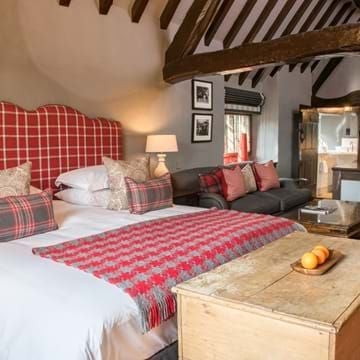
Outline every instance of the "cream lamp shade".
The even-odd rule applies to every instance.
[[[157,166],[154,171],[154,176],[159,177],[164,175],[169,172],[166,166],[166,153],[171,152],[178,152],[178,148],[177,144],[176,135],[148,135],[146,145],[146,152],[151,153],[157,153],[158,161]]]

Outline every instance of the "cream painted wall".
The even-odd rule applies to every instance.
[[[221,163],[223,150],[223,114],[224,108],[223,81],[222,77],[214,77],[206,79],[214,82],[214,134],[212,143],[191,144],[191,85],[189,81],[170,86],[162,81],[163,57],[169,42],[169,32],[159,30],[159,17],[154,14],[151,7],[146,11],[139,24],[131,23],[128,8],[130,2],[116,1],[107,16],[98,15],[96,1],[90,0],[72,1],[70,8],[60,7],[57,0],[0,0],[0,12],[5,15],[0,23],[0,45],[3,50],[0,60],[0,99],[11,101],[29,109],[48,103],[60,103],[75,107],[90,116],[102,116],[121,121],[125,130],[125,151],[127,156],[144,151],[146,134],[155,133],[177,133],[180,152],[176,154],[169,154],[169,162],[171,169],[216,164]],[[156,0],[157,4],[165,2]]]

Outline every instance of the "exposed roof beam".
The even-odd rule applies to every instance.
[[[218,11],[215,16],[213,21],[210,26],[205,35],[205,41],[204,41],[206,46],[209,46],[211,42],[215,36],[224,19],[228,13],[235,0],[223,0],[223,1]]]
[[[103,15],[107,15],[110,9],[113,4],[113,0],[100,0],[99,3],[99,13]]]
[[[353,0],[353,2],[356,7],[360,8],[360,0]]]
[[[170,83],[174,83],[197,76],[203,76],[213,74],[220,74],[233,73],[247,71],[276,64],[293,63],[326,57],[334,57],[346,53],[355,53],[360,51],[360,24],[351,24],[298,34],[284,37],[260,43],[252,43],[229,49],[207,53],[202,53],[190,56],[170,62],[167,62],[163,70],[164,80]],[[316,48],[313,44],[317,44]]]
[[[168,0],[168,1],[160,17],[160,28],[164,30],[166,30],[168,27],[179,5],[181,0]]]
[[[316,18],[319,13],[323,8],[326,4],[328,0],[319,0],[314,7],[303,24],[298,32],[299,33],[307,32],[313,22]],[[275,68],[270,74],[271,78],[272,77],[281,69],[281,65],[280,67]],[[294,65],[290,65],[290,71],[292,71],[294,67],[295,68],[297,64],[292,64]]]
[[[312,90],[312,94],[315,95],[330,76],[336,68],[343,60],[343,58],[339,57],[338,58],[330,59],[330,60],[324,68],[317,79],[313,85]]]
[[[332,15],[336,9],[339,3],[339,0],[333,0],[318,22],[315,27],[314,30],[318,30],[324,27],[329,19]],[[309,65],[309,63],[303,63],[301,66],[301,73],[302,73],[306,70]]]
[[[70,5],[71,1],[72,0],[59,0],[59,5],[68,7]]]
[[[231,45],[233,41],[241,29],[252,10],[255,5],[257,0],[247,0],[246,4],[243,7],[237,18],[233,24],[231,28],[225,37],[223,43],[223,47],[228,49]]]
[[[351,5],[353,3],[349,2],[347,3],[345,3],[339,11],[333,20],[329,25],[330,26],[337,26],[340,22],[345,13]],[[355,9],[351,9],[350,11],[342,23],[343,24],[344,24],[348,23],[355,11]],[[317,60],[311,65],[311,72],[313,72],[321,61]]]
[[[285,4],[282,8],[279,14],[276,18],[263,38],[262,41],[266,41],[271,40],[279,28],[294,5],[296,0],[287,0]],[[251,72],[246,72],[239,75],[239,85],[242,85],[250,73]],[[266,18],[270,15],[271,9],[270,12],[266,14],[261,13],[260,17],[264,16],[263,24],[266,20]],[[263,13],[266,8],[266,6],[263,11]],[[270,3],[268,2],[267,6]]]
[[[138,23],[139,22],[144,11],[147,5],[149,0],[135,0],[132,6],[131,11],[131,16],[132,22]]]
[[[282,31],[281,37],[285,36],[290,35],[295,28],[298,24],[300,20],[303,16],[306,11],[311,4],[311,0],[304,0],[292,18],[283,32]],[[256,85],[260,82],[262,78],[264,73],[264,69],[260,69],[255,75],[253,79],[252,87],[256,87]],[[277,66],[272,70],[271,75],[272,76],[273,76],[280,70],[281,66]]]
[[[186,15],[173,40],[166,52],[166,62],[172,61],[193,54],[200,41],[214,17],[220,3],[220,0],[195,0],[192,4]]]

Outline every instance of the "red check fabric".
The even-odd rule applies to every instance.
[[[34,254],[83,270],[122,289],[132,297],[139,309],[142,329],[146,332],[173,316],[176,311],[176,300],[170,289],[175,285],[198,275],[282,237],[296,230],[300,230],[297,224],[287,219],[265,215],[245,213],[235,211],[212,209],[189,214],[160,219],[134,224],[104,233],[52,246],[32,249]]]
[[[173,204],[173,194],[170,174],[167,174],[159,178],[150,180],[143,182],[137,182],[129,177],[125,177],[125,182],[129,209],[130,213],[139,214],[143,214],[150,211],[171,207]]]
[[[204,174],[199,174],[199,176],[200,192],[207,193],[215,193],[222,194],[222,185],[221,183],[222,171],[221,169],[217,169],[216,171],[210,173]]]
[[[91,119],[69,107],[58,105],[48,105],[40,107],[34,111],[27,111],[13,104],[5,102],[0,102],[0,170],[15,167],[27,161],[32,161],[32,185],[41,189],[56,189],[54,182],[60,173],[83,167],[94,165],[101,165],[103,156],[118,159],[122,159],[122,132],[120,122],[99,118]]]
[[[36,194],[24,196],[11,196],[0,199],[0,242],[4,242],[30,236],[55,230],[58,228],[54,216],[52,201],[52,191],[44,191],[44,192]]]

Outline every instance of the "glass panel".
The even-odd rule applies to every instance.
[[[250,141],[250,126],[251,116],[249,115],[225,114],[225,137],[224,141],[225,153],[235,153],[239,152],[239,145],[240,137],[241,133],[247,133],[247,140],[248,152],[251,152],[250,146],[251,142]]]

